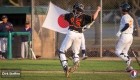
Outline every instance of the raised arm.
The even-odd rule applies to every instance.
[[[99,12],[100,12],[101,8],[99,5],[96,11],[93,15],[94,16],[93,19],[94,21],[97,17]]]

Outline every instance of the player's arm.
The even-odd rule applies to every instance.
[[[121,33],[124,31],[129,28],[129,23],[126,23],[124,27],[117,32],[116,36],[119,37],[120,37]]]
[[[96,11],[93,15],[93,19],[94,21],[97,17],[101,9],[101,7],[99,5]]]
[[[129,28],[129,23],[126,23],[124,27],[125,28],[123,28],[119,31],[122,32]]]

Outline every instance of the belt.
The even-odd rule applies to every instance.
[[[72,31],[76,33],[80,33],[81,32],[71,29],[68,30]]]
[[[133,34],[131,33],[121,33],[124,34]]]

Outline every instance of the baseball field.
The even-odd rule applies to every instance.
[[[125,72],[125,69],[126,65],[124,61],[120,60],[115,60],[110,58],[110,60],[102,60],[98,59],[94,60],[90,59],[86,60],[81,60],[80,67],[73,73],[71,73],[69,78],[66,78],[63,71],[60,63],[59,60],[55,59],[56,60],[0,60],[0,69],[5,69],[12,70],[17,69],[21,70],[21,76],[17,78],[3,78],[1,75],[0,80],[140,80],[140,75],[139,73],[138,77],[134,78],[131,77],[129,72]],[[133,61],[132,65],[135,70],[137,70],[140,74],[140,68],[137,63],[136,61]],[[69,61],[69,66],[72,66],[73,64],[73,63],[70,59]]]

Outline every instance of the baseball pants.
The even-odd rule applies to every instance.
[[[118,43],[116,47],[116,52],[115,52],[117,56],[124,60],[124,61],[128,61],[129,60],[128,51],[133,41],[133,37],[132,34],[122,34]]]
[[[63,42],[62,43],[61,47],[60,48],[60,57],[59,55],[61,62],[62,60],[62,66],[65,66],[69,64],[67,63],[65,54],[64,54],[67,50],[68,49],[72,46],[72,50],[74,54],[73,56],[74,60],[74,63],[78,61],[79,61],[79,54],[78,56],[79,52],[81,43],[82,35],[82,33],[72,31],[68,30],[68,32]]]
[[[24,58],[28,58],[28,41],[24,42],[22,42],[21,45],[21,57]]]
[[[81,45],[82,50],[85,50],[85,38],[83,33],[80,34],[82,34],[82,38]]]
[[[0,42],[1,40],[1,52],[4,53],[6,52],[7,48],[7,38],[1,38]]]

